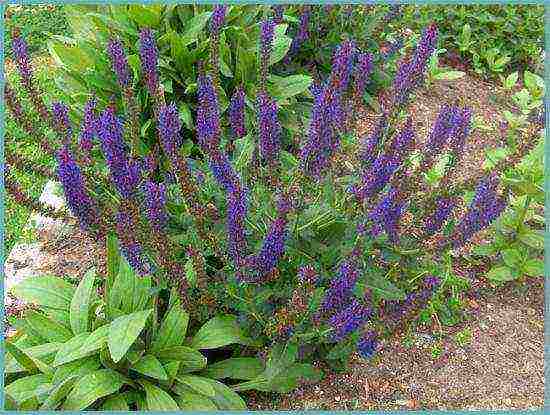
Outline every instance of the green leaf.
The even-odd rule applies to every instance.
[[[539,76],[527,70],[525,71],[524,72],[524,84],[531,94],[535,95],[538,89],[543,89],[544,87],[544,80]]]
[[[143,310],[147,304],[150,297],[151,277],[138,277],[135,272],[125,259],[121,258],[119,267],[119,271],[110,294],[109,303],[110,310],[120,309],[123,313],[128,314],[134,312]]]
[[[248,380],[253,379],[262,373],[264,369],[264,365],[260,359],[253,357],[242,357],[238,358],[232,358],[221,361],[208,366],[205,370],[201,372],[201,375],[211,378],[218,379],[228,378],[244,380]]]
[[[6,349],[20,366],[30,373],[33,374],[39,371],[34,359],[26,352],[17,347],[16,345],[11,342],[7,341],[5,344]]]
[[[159,360],[154,356],[150,354],[144,356],[136,363],[131,367],[131,369],[138,372],[150,377],[161,380],[167,380],[168,376],[164,368]]]
[[[456,71],[450,70],[452,71],[446,71],[433,75],[434,79],[439,80],[444,80],[448,81],[455,80],[461,78],[465,75],[465,73],[460,71]]]
[[[88,374],[100,368],[101,364],[98,356],[96,355],[77,360],[58,366],[55,371],[52,380],[53,385],[57,385],[66,379],[74,375],[78,377],[79,379]]]
[[[102,347],[106,343],[110,329],[110,325],[108,324],[100,327],[91,333],[82,333],[77,335],[61,346],[54,360],[53,366],[57,366],[80,359],[94,353]]]
[[[516,278],[512,274],[511,270],[507,267],[499,266],[501,267],[494,267],[488,272],[487,277],[489,279],[495,281],[499,281],[501,282],[514,280]]]
[[[292,39],[281,32],[275,34],[273,42],[273,46],[269,61],[269,65],[271,66],[281,61],[288,52],[292,43]]]
[[[504,82],[504,88],[508,90],[511,90],[517,83],[517,82],[519,75],[517,71],[515,72],[514,72],[508,76],[506,78]]]
[[[19,404],[20,404],[29,399],[36,396],[51,387],[50,378],[44,374],[35,374],[37,375],[28,376],[18,379],[12,382],[5,387],[5,392]]]
[[[155,356],[161,360],[170,361],[177,361],[181,362],[183,367],[187,369],[188,371],[199,370],[205,367],[208,360],[198,351],[186,346],[175,346],[155,352],[154,351]]]
[[[179,300],[177,300],[167,312],[161,324],[161,326],[154,339],[151,348],[152,352],[169,348],[173,346],[180,346],[183,342],[189,320],[189,314],[184,311],[181,307]]]
[[[70,329],[70,315],[68,310],[59,309],[43,306],[42,310],[49,318],[58,323],[69,329]]]
[[[523,271],[529,276],[533,277],[544,276],[544,261],[540,259],[536,258],[532,259],[529,259],[523,266]]]
[[[502,257],[504,261],[505,264],[509,267],[514,268],[519,266],[523,261],[522,255],[521,254],[518,250],[514,249],[507,249],[503,251],[502,252]]]
[[[192,43],[197,40],[199,33],[203,30],[207,23],[212,13],[213,12],[204,12],[193,17],[186,25],[187,30],[183,34],[183,41],[184,47]]]
[[[209,381],[210,379],[198,376],[190,375],[180,375],[176,377],[176,381],[181,383],[196,392],[202,395],[209,397],[215,397],[216,393],[213,386]]]
[[[77,411],[82,410],[87,408],[100,398],[107,396],[116,392],[121,388],[124,383],[123,377],[116,372],[110,369],[100,369],[85,376],[79,380],[67,398],[63,406],[63,410],[69,411],[70,410]]]
[[[90,324],[90,306],[93,289],[93,285],[95,280],[95,270],[89,270],[79,284],[71,301],[70,308],[70,322],[73,333],[78,334],[88,331]]]
[[[495,246],[490,243],[486,243],[488,244],[476,245],[472,251],[474,255],[483,257],[484,256],[490,256],[496,253]]]
[[[49,342],[62,343],[72,338],[72,333],[65,327],[56,322],[53,321],[41,314],[35,311],[28,311],[25,319],[33,330],[41,337],[45,339]]]
[[[101,411],[129,411],[129,407],[124,395],[119,393],[118,395],[114,395],[105,400],[101,408]]]
[[[197,278],[197,274],[194,268],[193,258],[190,257],[186,262],[185,267],[185,275],[188,282],[191,287],[195,287],[196,286]]]
[[[244,337],[238,324],[235,316],[227,315],[223,315],[214,317],[203,325],[192,339],[191,343],[191,347],[195,349],[213,349],[236,343],[247,345],[252,345],[256,343],[251,339]]]
[[[281,77],[271,76],[270,78],[271,84],[269,90],[271,96],[278,101],[282,101],[288,98],[298,95],[307,91],[313,81],[311,77],[306,75],[289,75],[291,76]]]
[[[114,320],[110,325],[108,340],[108,347],[112,358],[115,363],[119,362],[124,356],[128,350],[135,341],[143,329],[148,318],[152,311],[152,309],[136,312],[128,315],[122,316]]]
[[[53,357],[60,347],[62,343],[47,343],[39,345],[21,349],[21,351],[31,359],[35,358],[46,362]],[[6,359],[5,364],[4,373],[15,373],[22,372],[29,369],[24,368],[11,354],[6,354]],[[14,343],[8,342],[6,344],[12,344]]]
[[[218,409],[214,403],[208,398],[200,395],[189,392],[182,392],[175,399],[178,405],[182,411],[215,411]]]
[[[179,411],[179,407],[172,397],[165,391],[154,385],[146,381],[141,380],[140,382],[145,390],[146,396],[146,401],[147,407],[149,411]]]
[[[177,375],[180,368],[181,362],[177,361],[169,361],[163,364],[163,365],[168,377],[168,382],[172,382],[175,378]]]
[[[64,280],[53,276],[42,276],[38,277],[27,278],[12,288],[12,293],[15,297],[28,303],[32,303],[41,306],[45,306],[57,309],[69,310],[71,300],[74,294],[75,288]]]
[[[139,26],[153,28],[157,27],[160,23],[161,15],[161,9],[157,7],[151,5],[144,6],[142,5],[130,5],[127,12],[130,18],[136,22]]]
[[[188,104],[181,102],[179,108],[179,114],[180,118],[184,124],[185,125],[186,125],[189,130],[193,130],[193,121],[191,111]]]
[[[215,396],[210,399],[216,404],[219,410],[247,410],[246,404],[242,398],[234,391],[224,384],[212,379],[204,378],[205,381],[211,384],[215,392]]]
[[[49,395],[40,408],[40,410],[55,410],[59,404],[70,392],[73,387],[76,383],[79,378],[75,374],[65,379],[51,390]]]
[[[381,276],[371,273],[365,286],[369,288],[381,298],[387,300],[404,300],[406,296],[404,292],[393,284],[393,283]]]
[[[519,236],[519,240],[523,243],[534,249],[543,250],[544,248],[544,236],[540,233],[536,231],[530,231],[525,233],[521,233]]]
[[[59,65],[83,74],[88,68],[91,68],[94,62],[93,58],[88,55],[82,48],[76,46],[66,45],[58,41],[52,39],[47,42],[47,46],[51,56],[57,63]]]

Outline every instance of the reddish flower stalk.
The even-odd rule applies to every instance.
[[[36,142],[38,142],[43,151],[52,156],[56,153],[51,146],[46,137],[38,132],[34,127],[28,115],[24,110],[15,91],[11,88],[10,84],[6,81],[4,89],[6,106],[20,127],[24,129],[28,135],[34,138]]]
[[[8,193],[18,205],[23,206],[32,210],[38,212],[47,217],[64,220],[70,219],[70,216],[66,212],[57,210],[39,201],[32,198],[23,191],[19,185],[6,174],[5,173],[4,182],[5,188]],[[6,166],[6,173],[11,167],[8,163]]]
[[[32,70],[28,53],[26,41],[15,33],[13,35],[12,48],[22,83],[28,94],[34,106],[44,123],[55,129],[55,124],[53,121],[52,116],[46,107],[40,93],[37,89],[34,82]]]

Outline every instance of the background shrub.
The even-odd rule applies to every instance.
[[[404,6],[402,19],[397,19],[394,24],[411,29],[415,32],[430,22],[436,22],[440,30],[440,46],[455,53],[473,67],[477,73],[493,76],[497,73],[508,72],[518,69],[528,69],[542,71],[541,58],[544,43],[543,6],[533,5],[425,5],[420,6]]]
[[[7,6],[5,24],[5,52],[7,57],[12,57],[11,42],[11,32],[15,29],[19,31],[21,35],[26,38],[29,46],[29,52],[32,56],[38,53],[43,53],[44,44],[44,40],[48,34],[61,35],[67,35],[70,33],[64,11],[63,6],[51,5],[38,5],[31,7],[16,5]]]

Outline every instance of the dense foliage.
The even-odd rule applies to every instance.
[[[108,273],[102,295],[97,295],[95,283],[97,278],[95,270],[90,270],[76,287],[60,278],[45,276],[25,280],[14,288],[13,295],[40,308],[25,313],[24,317],[11,319],[18,332],[7,344],[6,378],[7,384],[5,391],[8,409],[29,410],[81,410],[85,409],[108,410],[246,410],[246,402],[232,389],[245,390],[250,389],[288,391],[302,375],[315,379],[318,375],[310,365],[295,363],[285,355],[286,351],[274,351],[265,362],[255,357],[231,357],[233,343],[253,347],[257,342],[244,336],[234,317],[229,315],[215,316],[189,336],[189,314],[182,308],[176,290],[163,300],[153,288],[155,284],[151,277],[140,278],[118,254],[115,241],[109,240]],[[232,388],[221,382],[224,378],[234,382]]]
[[[316,72],[308,91],[302,90],[299,103],[304,112],[296,119],[301,129],[284,129],[282,120],[287,101],[279,99],[284,90],[273,89],[273,59],[278,52],[277,40],[286,30],[278,9],[258,11],[218,6],[207,12],[193,6],[192,19],[202,16],[211,33],[203,47],[196,32],[191,43],[202,50],[190,63],[193,89],[165,88],[166,73],[162,55],[165,23],[139,29],[126,25],[128,15],[164,19],[168,10],[179,19],[186,8],[110,8],[113,16],[91,19],[121,26],[132,32],[129,44],[116,35],[101,40],[107,55],[100,65],[110,70],[111,95],[89,94],[80,82],[73,101],[46,106],[34,82],[24,40],[16,37],[14,44],[21,81],[43,123],[56,132],[56,141],[37,136],[9,83],[6,87],[6,101],[12,117],[51,154],[57,156],[57,177],[63,187],[68,206],[82,228],[100,240],[118,240],[125,259],[142,281],[150,281],[161,302],[180,301],[192,331],[222,314],[232,314],[243,336],[254,339],[254,348],[271,356],[262,372],[232,388],[236,391],[251,389],[283,391],[293,387],[300,378],[316,379],[317,374],[304,362],[323,360],[335,368],[345,367],[354,350],[366,359],[374,356],[379,338],[425,307],[450,325],[455,321],[460,292],[468,282],[454,273],[452,255],[498,218],[510,201],[510,190],[499,178],[512,173],[539,140],[539,119],[526,124],[509,135],[505,152],[479,175],[460,175],[473,115],[471,109],[444,102],[426,137],[419,136],[407,109],[416,89],[425,83],[437,42],[438,27],[428,24],[417,43],[396,64],[395,76],[379,96],[377,121],[365,136],[356,136],[355,122],[372,78],[386,62],[373,54],[368,44],[345,37],[336,42],[330,57],[330,70]],[[223,75],[221,37],[243,13],[250,18],[251,43],[247,49],[254,57],[252,85],[232,84],[227,102],[223,98],[228,82]],[[79,100],[86,103],[79,129],[70,121],[70,112]],[[68,52],[87,51],[93,46],[83,41]],[[520,93],[518,100],[527,108],[536,106]],[[181,93],[190,104],[189,111],[181,111]],[[159,302],[154,302],[152,316],[161,315]],[[540,101],[542,90],[528,96]],[[85,80],[97,72],[83,71]],[[293,39],[302,38],[299,26]],[[235,68],[243,64],[237,56]]]
[[[24,37],[27,41],[29,46],[29,53],[33,55],[38,52],[42,52],[43,48],[44,37],[49,34],[62,36],[69,34],[69,28],[62,6],[48,4],[50,5],[38,5],[34,7],[27,7],[20,5],[13,5],[7,6],[5,14],[5,51],[7,57],[12,57],[11,44],[11,34],[14,29],[19,31],[20,35]]]
[[[498,73],[507,72],[518,68],[522,69],[541,70],[543,43],[544,39],[543,6],[539,5],[450,5],[404,6],[402,11],[404,16],[395,23],[415,31],[430,22],[436,22],[441,32],[441,46],[455,53],[471,65],[477,73],[493,76]]]

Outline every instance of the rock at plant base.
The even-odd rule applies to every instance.
[[[25,227],[28,234],[32,235],[33,240],[20,242],[15,245],[10,252],[4,264],[4,300],[6,315],[9,315],[25,306],[8,293],[12,288],[26,278],[33,277],[40,275],[45,266],[52,261],[52,254],[47,253],[44,249],[44,244],[46,240],[62,233],[68,225],[64,221],[44,216],[38,213],[32,213]],[[45,186],[39,200],[43,203],[57,210],[64,209],[65,203],[57,183],[53,181],[48,181]]]

